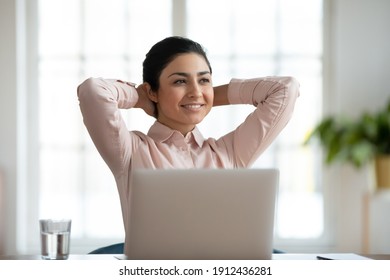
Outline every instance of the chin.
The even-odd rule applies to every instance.
[[[197,118],[192,120],[191,123],[191,124],[196,125],[197,125],[203,121],[204,119],[204,117],[200,117],[202,118]]]

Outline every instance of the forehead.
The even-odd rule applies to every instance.
[[[210,70],[206,61],[203,56],[200,55],[195,53],[189,53],[187,54],[181,54],[174,58],[163,70],[161,74],[161,76],[168,76],[176,72],[187,73],[191,74],[192,73],[196,73],[200,72],[211,71]]]

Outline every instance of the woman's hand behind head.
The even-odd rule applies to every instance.
[[[144,83],[136,87],[136,88],[138,95],[138,101],[136,105],[135,106],[136,108],[140,108],[144,110],[146,114],[150,115],[151,116],[157,118],[156,114],[157,114],[156,108],[156,104],[150,99],[147,92],[148,90],[148,84]]]

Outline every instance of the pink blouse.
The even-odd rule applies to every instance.
[[[218,139],[209,138],[205,139],[197,128],[184,136],[179,132],[171,129],[156,121],[151,127],[147,134],[137,131],[128,131],[120,113],[119,109],[130,109],[138,102],[138,95],[136,89],[127,83],[116,80],[107,80],[99,78],[91,78],[82,83],[78,89],[78,96],[85,125],[96,147],[114,175],[119,193],[125,230],[127,231],[128,226],[131,179],[132,170],[138,168],[168,169],[175,168],[245,168],[250,166],[273,141],[288,122],[291,117],[296,99],[299,95],[299,83],[292,77],[267,77],[244,80],[232,79],[228,88],[228,99],[231,104],[251,104],[257,107],[237,128]]]

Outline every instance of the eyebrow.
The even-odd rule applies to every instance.
[[[181,72],[176,72],[171,74],[167,77],[170,77],[176,75],[187,77],[191,75],[189,73]],[[197,76],[201,76],[207,74],[211,74],[210,71],[200,71],[202,72],[198,72],[197,75]]]

